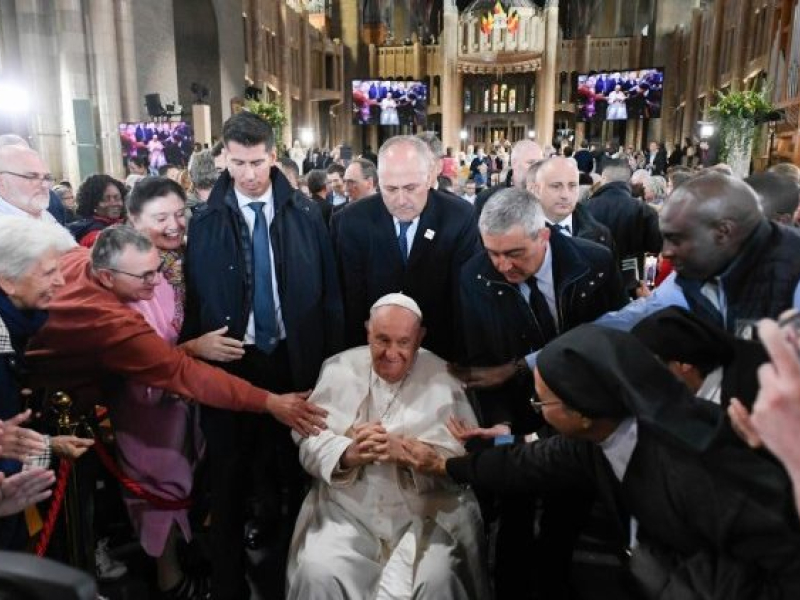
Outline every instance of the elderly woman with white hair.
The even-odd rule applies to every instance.
[[[663,203],[667,195],[667,180],[662,176],[658,175],[654,175],[648,177],[644,182],[644,194],[643,199],[650,205],[657,210],[660,210]]]
[[[0,420],[0,497],[0,515],[11,515],[0,519],[0,549],[22,549],[28,541],[24,518],[15,512],[48,496],[47,489],[53,481],[52,473],[37,466],[20,473],[24,463],[53,452],[77,459],[92,442],[65,435],[51,438],[17,426],[29,416],[21,411],[17,374],[24,360],[24,351],[29,338],[43,326],[47,318],[46,309],[55,292],[64,282],[59,265],[60,256],[76,244],[67,230],[56,224],[19,217],[0,217],[0,300]]]

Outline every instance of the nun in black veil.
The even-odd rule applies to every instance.
[[[506,493],[570,489],[579,494],[594,490],[618,518],[620,542],[631,547],[630,571],[643,598],[725,600],[800,598],[800,532],[789,481],[781,467],[727,436],[719,436],[725,416],[719,406],[698,399],[639,341],[628,333],[585,324],[566,333],[547,345],[538,355],[535,383],[543,416],[561,435],[525,445],[501,446],[446,460],[421,443],[403,442],[409,466],[426,473],[447,475],[458,482]],[[463,433],[460,423],[453,422],[450,427],[456,436]]]

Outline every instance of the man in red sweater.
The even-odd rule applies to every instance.
[[[150,299],[160,277],[161,259],[148,237],[127,226],[106,229],[98,239],[90,256],[86,249],[78,248],[65,254],[60,262],[66,285],[57,291],[49,306],[49,319],[31,346],[47,355],[49,373],[63,373],[69,382],[69,389],[81,404],[90,406],[103,398],[110,386],[122,377],[193,399],[200,403],[230,410],[267,412],[302,435],[315,435],[324,425],[325,411],[306,402],[307,393],[272,394],[218,368],[191,357],[191,341],[179,347],[172,347],[154,331],[139,312],[128,306],[127,302]]]

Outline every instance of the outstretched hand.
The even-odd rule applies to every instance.
[[[445,464],[446,460],[430,445],[412,438],[403,438],[401,442],[405,454],[405,458],[402,464],[411,468],[421,473],[440,476],[446,476]]]
[[[226,336],[228,329],[227,325],[217,330],[209,332],[195,339],[183,344],[191,355],[208,361],[225,362],[229,362],[241,359],[244,355],[244,346],[242,341]]]
[[[19,426],[30,418],[31,414],[30,408],[4,422],[0,422],[0,456],[17,460],[24,462],[29,456],[40,455],[47,449],[44,438],[41,434],[33,430]]]
[[[306,400],[310,396],[311,390],[285,394],[269,394],[267,401],[267,409],[277,420],[295,430],[299,435],[306,437],[317,434],[326,427],[325,420],[328,414],[326,410]]]
[[[463,444],[473,438],[486,439],[492,439],[498,436],[505,435],[509,435],[511,432],[509,425],[499,424],[489,428],[483,428],[470,426],[465,420],[451,416],[446,425],[451,434],[460,442]]]
[[[82,438],[70,435],[63,435],[51,437],[52,451],[60,457],[72,460],[76,460],[86,452],[94,443],[93,439]]]

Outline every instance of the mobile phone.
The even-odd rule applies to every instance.
[[[649,289],[653,289],[655,285],[656,276],[657,272],[658,258],[653,255],[647,255],[645,258],[645,283]]]

